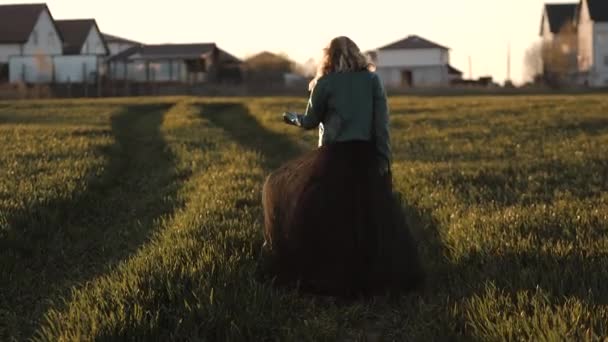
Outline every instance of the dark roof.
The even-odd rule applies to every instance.
[[[84,44],[91,30],[94,28],[99,32],[95,19],[80,19],[78,20],[56,20],[56,24],[64,40],[64,54],[72,55],[76,55],[81,53]],[[109,52],[103,37],[101,37],[107,54]]]
[[[600,22],[608,22],[608,0],[587,0],[589,8],[590,15],[593,21]]]
[[[141,45],[141,43],[113,35],[102,33],[103,36],[107,43],[121,43],[137,45]]]
[[[213,52],[216,47],[215,43],[203,43],[201,44],[168,44],[146,45],[138,45],[130,48],[116,55],[111,58],[112,61],[126,59],[134,55],[139,54],[141,59],[173,58],[188,59],[195,59],[200,58]]]
[[[416,35],[411,35],[403,39],[398,41],[379,48],[379,50],[405,49],[432,49],[436,48],[443,49],[447,50],[448,48],[423,38]]]
[[[547,17],[550,28],[551,33],[557,34],[567,23],[575,20],[578,8],[578,4],[574,3],[568,4],[545,4],[545,10],[543,14],[543,23],[541,27],[541,34],[543,33],[544,27],[544,21],[546,15]]]
[[[224,63],[228,63],[241,64],[242,62],[240,59],[225,51],[221,49],[217,49],[219,50],[219,56],[220,62]]]
[[[20,5],[0,5],[0,43],[14,43],[14,44],[27,42],[40,15],[44,10],[50,12],[45,4],[24,4]]]
[[[448,73],[452,75],[463,75],[463,72],[458,69],[457,69],[451,65],[448,64]]]
[[[114,61],[127,59],[131,56],[141,51],[142,46],[141,44],[129,48],[125,50],[124,50],[110,58],[109,61]]]

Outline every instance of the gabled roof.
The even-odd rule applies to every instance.
[[[50,16],[50,12],[46,4],[23,4],[19,5],[0,5],[0,44],[22,44],[27,42],[42,12],[47,11]]]
[[[64,39],[64,54],[72,55],[76,55],[81,53],[84,44],[91,30],[95,28],[99,32],[100,32],[96,23],[95,19],[79,19],[77,20],[57,20],[56,24]],[[106,53],[109,51],[103,37],[101,37]]]
[[[560,32],[560,31],[567,23],[575,21],[577,15],[578,5],[577,3],[563,3],[557,4],[549,3],[545,5],[545,9],[543,13],[543,21],[541,24],[541,34],[545,33],[544,32],[544,20],[547,19],[548,20],[551,33],[556,34]]]
[[[587,0],[588,5],[590,14],[592,20],[596,22],[608,22],[608,0]]]
[[[185,59],[198,59],[210,54],[216,49],[215,43],[204,43],[200,44],[167,44],[145,45],[138,45],[130,48],[114,56],[110,59],[111,61],[127,59],[132,56],[137,54],[142,59],[176,58]]]
[[[416,35],[411,35],[403,39],[379,48],[379,50],[384,50],[407,49],[441,49],[448,50],[448,48],[423,38]]]
[[[106,33],[102,33],[102,34],[104,38],[107,43],[120,43],[137,45],[141,45],[141,43],[135,41],[112,35]]]

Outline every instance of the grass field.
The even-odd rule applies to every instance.
[[[608,98],[604,96],[548,97],[513,97],[391,98],[395,185],[403,196],[412,230],[418,239],[428,278],[425,291],[407,296],[350,303],[280,291],[254,280],[262,237],[261,187],[265,177],[275,166],[315,146],[315,132],[304,133],[282,124],[278,114],[287,109],[302,109],[305,98],[229,99],[164,98],[91,101],[0,102],[0,340],[205,340],[209,341],[242,340],[413,340],[608,340]]]

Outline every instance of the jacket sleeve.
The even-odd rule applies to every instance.
[[[316,85],[313,89],[310,96],[306,110],[304,115],[300,117],[301,126],[305,129],[312,129],[317,128],[324,116],[326,112],[327,106],[327,97],[326,84],[321,80],[319,80]]]
[[[391,161],[391,150],[389,128],[389,112],[386,93],[382,82],[378,76],[374,74],[373,79],[373,103],[374,117],[373,128],[375,136],[377,150],[386,162],[388,167],[390,167]]]

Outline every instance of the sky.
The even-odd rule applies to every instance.
[[[284,52],[300,64],[311,58],[318,59],[322,48],[335,36],[346,35],[353,39],[362,50],[374,49],[414,34],[451,48],[451,65],[464,72],[464,77],[469,77],[469,57],[473,77],[493,76],[496,81],[503,82],[507,77],[507,60],[509,45],[511,46],[511,79],[518,84],[524,80],[524,57],[526,49],[538,39],[544,0],[374,0],[370,1],[346,0],[312,0],[306,1],[272,0],[46,0],[55,19],[95,18],[103,32],[146,43],[191,43],[214,42],[222,49],[243,58],[261,51]],[[0,4],[37,2],[35,0],[0,0]],[[550,0],[550,2],[576,2],[576,0]]]

